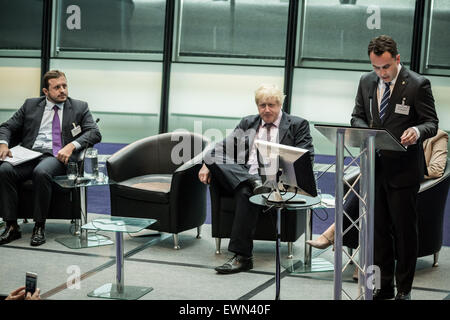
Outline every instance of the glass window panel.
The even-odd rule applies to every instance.
[[[397,1],[385,0],[305,0],[304,12],[301,21],[302,40],[300,52],[300,64],[310,61],[321,61],[359,63],[368,63],[367,47],[371,39],[382,34],[388,34],[397,42],[399,51],[403,63],[410,63],[411,45],[415,5],[415,0],[401,0]],[[329,68],[328,65],[321,65]]]
[[[159,0],[70,0],[62,0],[58,2],[56,51],[108,52],[162,53],[165,15],[165,0]]]
[[[21,50],[25,49],[30,50],[41,50],[41,44],[42,21],[43,13],[43,0],[0,0],[0,49],[5,50]]]
[[[222,57],[283,60],[285,55],[285,47],[288,12],[288,1],[280,0],[184,0],[182,4],[180,24],[180,45],[179,56]]]
[[[450,69],[450,18],[450,1],[446,0],[435,0],[433,3],[430,26],[430,30],[429,47],[427,68],[433,68]]]

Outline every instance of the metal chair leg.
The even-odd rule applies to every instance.
[[[180,248],[179,243],[179,239],[178,234],[173,234],[174,248],[175,250],[179,250]]]
[[[197,234],[196,238],[199,239],[201,239],[201,234],[202,226],[198,226],[197,229]]]
[[[221,238],[215,238],[216,249],[215,254],[219,254],[221,253],[220,249],[221,243]]]
[[[433,254],[433,265],[431,266],[436,267],[438,267],[439,266],[438,261],[439,255],[439,251]]]
[[[294,258],[293,257],[293,242],[289,242],[287,243],[288,245],[288,254],[287,258],[290,259]]]

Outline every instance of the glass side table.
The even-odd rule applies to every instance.
[[[282,202],[276,203],[267,201],[268,193],[255,195],[248,199],[254,204],[266,207],[273,207],[277,209],[276,230],[277,234],[276,241],[276,270],[275,274],[276,290],[276,294],[275,299],[279,301],[280,295],[280,254],[279,254],[281,226],[281,210],[284,209],[291,210],[306,209],[307,212],[307,222],[305,234],[305,239],[309,239],[312,235],[312,229],[310,229],[311,224],[308,221],[308,217],[311,217],[311,207],[320,203],[320,197],[311,197],[299,194],[295,194],[291,192],[287,192],[283,197],[283,199],[288,199],[292,202]],[[304,262],[297,262],[297,264],[301,264],[308,271],[311,267],[312,263],[311,254],[311,250],[307,250],[305,246],[305,251]],[[292,258],[287,260],[293,260]]]
[[[284,268],[290,273],[296,274],[303,273],[329,272],[334,270],[334,264],[326,259],[312,256],[312,247],[305,242],[312,239],[313,219],[312,215],[313,211],[334,208],[334,196],[327,194],[322,194],[314,199],[316,203],[306,208],[306,226],[304,242],[304,259],[284,259],[281,263]],[[287,207],[288,210],[295,210],[298,208],[292,207],[294,208]],[[320,253],[324,251],[326,250],[321,250]]]
[[[80,192],[81,222],[82,223],[77,222],[75,236],[69,237],[56,238],[55,241],[56,241],[71,249],[77,249],[102,246],[105,245],[110,245],[114,243],[108,237],[94,234],[89,235],[87,230],[80,228],[82,225],[87,223],[87,216],[86,195],[87,187],[94,186],[103,186],[115,183],[107,177],[108,176],[100,172],[100,179],[90,179],[82,177],[78,177],[77,179],[70,179],[66,176],[57,176],[53,177],[53,181],[63,188],[79,188]]]
[[[134,233],[140,231],[158,221],[154,219],[148,219],[121,217],[107,217],[109,218],[96,219],[87,224],[83,225],[81,229],[90,230],[98,230],[115,232],[116,242],[116,284],[108,283],[87,294],[90,297],[95,297],[111,299],[130,300],[138,299],[154,289],[150,287],[130,286],[124,286],[124,259],[123,236],[123,232]]]

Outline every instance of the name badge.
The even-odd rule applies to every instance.
[[[74,137],[81,133],[81,128],[78,124],[78,126],[74,126],[76,125],[74,124],[73,123],[74,127],[71,131],[73,137]]]
[[[409,115],[410,107],[409,105],[400,104],[396,104],[395,111],[395,113],[406,115]]]

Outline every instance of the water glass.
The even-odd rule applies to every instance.
[[[98,164],[98,174],[96,180],[97,182],[101,183],[105,181],[107,176],[106,169],[106,165],[104,164]]]
[[[89,179],[96,179],[98,175],[98,150],[94,148],[88,148],[86,151],[84,159],[84,177],[88,178]]]
[[[76,162],[69,162],[67,165],[67,178],[70,180],[74,180],[77,178],[78,174],[78,167]]]

